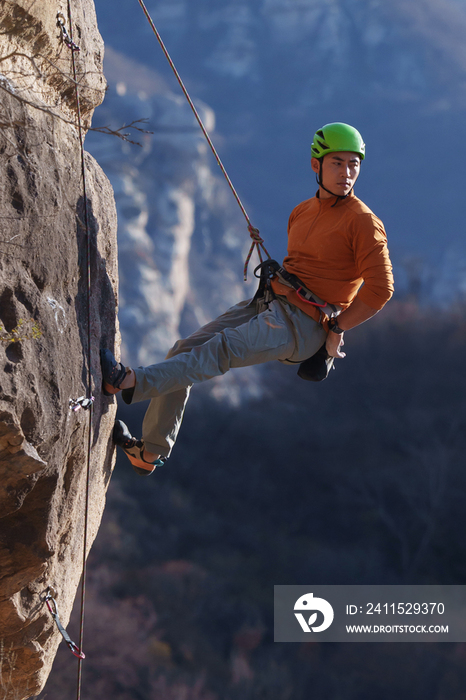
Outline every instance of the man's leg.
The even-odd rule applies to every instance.
[[[144,442],[148,452],[168,457],[177,438],[190,392],[191,386],[189,385],[169,393],[152,398],[144,418],[142,430]],[[234,327],[248,322],[252,317],[256,315],[255,304],[250,305],[250,300],[241,303],[231,308],[218,318],[204,326],[187,338],[177,341],[167,355],[167,359],[179,354],[189,352],[192,348],[203,344],[226,327]],[[136,395],[135,400],[140,400]]]
[[[275,300],[267,310],[257,315],[254,305],[249,307],[247,301],[235,307],[188,338],[177,343],[165,361],[142,369],[135,370],[136,378],[134,401],[152,398],[143,423],[143,436],[147,449],[151,452],[165,456],[169,455],[177,436],[183,415],[184,409],[192,384],[223,374],[231,368],[249,366],[273,360],[284,360],[302,353],[304,359],[318,350],[325,338],[325,332],[315,321],[298,310],[299,324],[296,318],[296,310],[285,303]],[[295,326],[299,326],[298,333]]]

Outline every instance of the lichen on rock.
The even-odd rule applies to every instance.
[[[87,153],[84,158],[87,201],[87,226],[81,167],[81,154],[70,48],[65,45],[57,17],[60,12],[68,23],[67,4],[58,0],[46,3],[6,0],[0,5],[0,161],[0,328],[0,478],[0,698],[25,699],[40,692],[45,683],[61,637],[43,601],[50,585],[54,588],[62,622],[67,623],[81,575],[83,558],[88,436],[90,430],[88,550],[98,530],[113,464],[113,450],[110,438],[116,405],[100,393],[99,346],[118,347],[116,216],[112,188],[96,161]],[[92,0],[71,1],[73,35],[81,50],[75,53],[83,132],[89,127],[93,110],[103,99],[106,85],[102,72],[103,44],[98,32]],[[69,400],[91,393],[96,397],[92,412],[70,410]],[[40,332],[14,332],[32,322]],[[89,357],[92,386],[87,387]]]

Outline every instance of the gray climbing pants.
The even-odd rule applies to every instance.
[[[285,362],[298,363],[312,356],[325,343],[326,333],[322,326],[298,308],[288,303],[284,297],[278,297],[262,310],[256,301],[243,301],[187,338],[177,341],[163,362],[135,370],[136,382],[132,403],[151,399],[143,423],[142,436],[149,451],[168,457],[176,440],[192,385],[226,373],[229,369],[255,365],[274,360]]]

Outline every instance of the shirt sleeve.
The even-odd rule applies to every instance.
[[[391,263],[388,250],[386,233],[382,223],[376,216],[371,213],[359,214],[356,220],[353,238],[354,259],[360,276],[364,281],[358,292],[359,299],[373,309],[380,310],[392,296],[394,289],[394,283]]]

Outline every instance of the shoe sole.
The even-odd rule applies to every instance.
[[[104,382],[102,382],[102,388],[104,395],[108,396],[112,396],[120,392],[122,390],[121,389],[113,387],[113,386]]]
[[[141,453],[141,449],[137,447],[128,448],[123,445],[123,433],[125,429],[129,433],[127,426],[121,421],[116,421],[113,432],[113,442],[122,449],[137,473],[141,473],[140,470],[144,470],[142,475],[148,475],[155,471],[156,467],[161,465],[164,461],[158,460],[153,464],[145,461],[140,456],[134,455],[128,450],[135,449]]]
[[[102,392],[107,396],[112,396],[121,391],[121,388],[113,386],[113,384],[106,382],[104,378],[106,369],[108,369],[108,364],[109,360],[105,353],[111,354],[115,363],[121,367],[123,367],[122,363],[118,363],[113,354],[110,350],[104,349],[100,349],[100,360],[102,375]],[[118,381],[121,383],[125,377],[124,376]]]
[[[133,467],[147,471],[149,474],[156,470],[156,465],[152,465],[132,455],[124,448],[122,448],[131,463]]]

